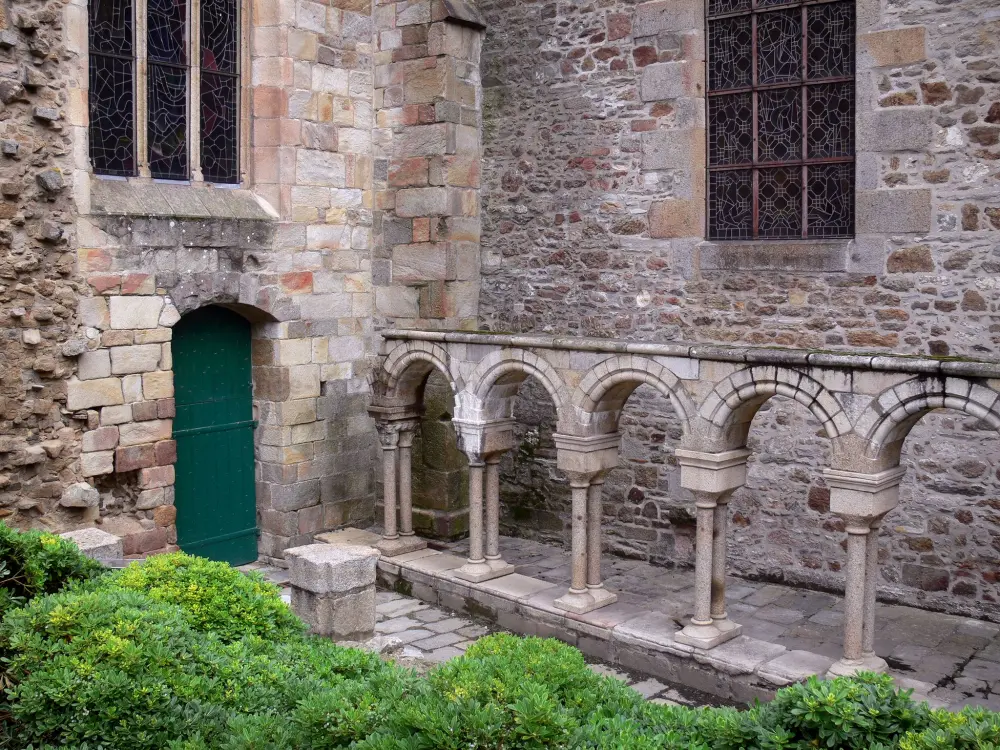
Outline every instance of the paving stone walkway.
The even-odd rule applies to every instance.
[[[935,704],[956,708],[978,704],[1000,712],[1000,624],[897,605],[878,603],[876,617],[878,628],[875,652],[886,659],[899,684],[912,686]],[[732,578],[726,583],[729,617],[742,624],[744,636],[785,647],[790,652],[808,652],[833,660],[841,657],[843,602],[842,596]],[[395,593],[378,592],[378,633],[400,637],[406,646],[403,657],[435,663],[459,654],[491,627]],[[693,612],[693,571],[658,568],[642,562],[605,556],[601,569],[606,586],[618,594],[619,604],[668,617],[681,627]],[[500,547],[506,561],[518,566],[518,574],[550,584],[569,586],[571,561],[567,550],[528,540],[502,536]],[[595,669],[621,677],[647,696],[687,703],[712,701],[701,692],[692,700],[689,689],[623,673],[617,667],[595,664]],[[449,544],[433,543],[434,548],[459,557],[467,557],[467,541]],[[286,580],[284,570],[272,569],[265,572],[280,584]]]
[[[876,613],[877,632],[874,651],[887,661],[894,677],[936,685],[928,697],[956,709],[966,705],[983,705],[1000,712],[1000,624],[897,605],[878,603]],[[771,584],[753,582],[730,577],[727,581],[727,609],[731,618],[742,625],[744,636],[837,659],[842,655],[843,596]],[[619,602],[668,615],[680,625],[685,624],[693,612],[694,590],[694,570],[665,569],[642,562],[604,555],[601,572],[606,587],[618,594]],[[568,587],[570,579],[570,557],[568,551],[530,540],[501,537],[500,548],[505,560],[517,566],[520,574]],[[468,555],[467,540],[433,546],[461,558]]]
[[[418,599],[387,591],[378,591],[376,595],[376,635],[395,640],[401,647],[392,653],[391,658],[400,665],[414,668],[423,673],[435,665],[463,654],[470,645],[485,635],[503,630],[494,625],[459,616],[447,610],[429,605]],[[588,659],[588,665],[595,673],[621,680],[652,702],[677,705],[699,706],[718,704],[718,699],[683,686],[670,685],[640,674],[636,674],[604,664],[596,660]],[[261,564],[251,564],[240,569],[257,571],[282,588],[282,598],[290,604],[287,570]]]

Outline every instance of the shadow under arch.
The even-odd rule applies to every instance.
[[[567,401],[567,390],[560,376],[547,361],[530,351],[497,350],[487,356],[469,377],[465,393],[459,395],[462,418],[471,421],[497,420],[513,418],[514,401],[520,387],[528,378],[533,378],[546,390],[554,405],[559,423],[564,418]],[[470,410],[479,414],[469,414]]]
[[[373,376],[371,384],[374,394],[378,397],[407,405],[420,404],[423,400],[423,392],[428,378],[434,370],[441,374],[448,384],[454,398],[459,389],[450,370],[450,357],[446,349],[431,342],[417,342],[409,341],[395,347],[386,358],[381,367]]]

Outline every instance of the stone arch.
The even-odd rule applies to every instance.
[[[386,357],[379,372],[374,375],[373,389],[381,395],[410,404],[419,403],[422,399],[422,391],[428,377],[434,369],[438,370],[448,383],[454,394],[459,390],[450,370],[450,356],[446,349],[435,343],[423,341],[407,341],[397,345]]]
[[[521,384],[531,376],[543,386],[555,405],[558,419],[562,421],[568,399],[566,387],[556,370],[543,358],[529,351],[518,349],[502,349],[492,352],[480,362],[467,381],[467,387],[459,396],[463,418],[475,421],[511,418],[514,399]]]
[[[574,395],[573,405],[579,420],[586,431],[599,434],[617,431],[619,417],[626,402],[635,390],[642,385],[650,385],[670,400],[671,404],[681,421],[684,432],[688,431],[689,423],[696,413],[696,406],[680,383],[679,377],[666,367],[649,358],[626,355],[612,357],[600,363],[585,375]]]
[[[715,438],[727,448],[738,448],[745,445],[751,421],[759,409],[767,400],[776,395],[788,397],[805,406],[821,423],[828,437],[833,441],[851,430],[850,420],[837,400],[816,380],[805,373],[790,368],[766,365],[749,367],[734,373],[719,383],[699,407],[699,416],[708,422]]]
[[[855,432],[864,439],[866,457],[877,461],[884,467],[898,466],[902,446],[911,429],[924,415],[936,409],[950,409],[968,414],[987,423],[995,430],[1000,431],[1000,393],[986,386],[963,378],[915,377],[888,389],[874,399],[855,425]]]

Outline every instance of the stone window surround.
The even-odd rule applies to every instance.
[[[200,167],[200,120],[198,116],[200,96],[200,55],[192,54],[189,70],[188,101],[188,150],[191,174],[190,180],[174,180],[152,179],[145,156],[147,141],[146,125],[147,115],[146,18],[147,0],[134,0],[136,55],[136,150],[139,175],[135,177],[124,177],[93,174],[88,148],[76,165],[96,179],[230,189],[250,186],[251,141],[252,70],[251,55],[252,33],[252,0],[239,0],[238,6],[240,31],[240,62],[238,155],[240,175],[239,183],[208,183],[203,180]],[[83,29],[71,33],[67,23],[67,33],[82,34],[84,42],[79,52],[79,78],[82,88],[83,101],[82,122],[76,123],[86,128],[89,121],[89,101],[87,97],[87,84],[89,72],[89,50],[86,41],[89,37],[87,0],[74,0],[73,5],[82,7],[83,12],[74,14],[72,23],[83,23]],[[192,21],[200,15],[201,0],[188,0],[190,49],[198,50],[200,25]],[[85,129],[80,143],[90,143]],[[87,206],[79,204],[78,196],[78,206],[83,213],[87,213]]]
[[[930,191],[912,188],[879,190],[877,150],[920,151],[930,142],[929,133],[914,129],[902,137],[913,135],[911,142],[893,143],[891,148],[878,149],[877,144],[886,139],[880,132],[879,112],[873,111],[877,98],[872,74],[879,62],[869,50],[868,35],[880,31],[881,0],[856,0],[855,89],[855,237],[831,240],[815,239],[762,240],[707,240],[707,184],[702,202],[706,209],[701,221],[702,237],[694,246],[695,254],[690,272],[711,271],[799,272],[825,274],[862,273],[880,273],[884,271],[884,237],[888,234],[928,234],[931,230]],[[902,221],[899,229],[887,227],[881,220],[895,197],[905,201],[906,195],[890,196],[892,192],[906,194],[927,206],[926,221]],[[696,30],[702,40],[701,81],[705,80],[705,58],[707,54],[707,34],[705,15],[701,13]],[[707,119],[707,100],[702,94],[700,105]],[[703,135],[706,154],[708,145],[706,128]],[[926,193],[926,202],[919,196],[918,192]]]

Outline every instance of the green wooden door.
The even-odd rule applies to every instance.
[[[244,318],[226,309],[210,306],[185,315],[174,327],[172,348],[175,379],[176,416],[173,433],[177,442],[176,495],[178,545],[185,552],[238,565],[257,560],[256,502],[255,498],[250,325]]]

